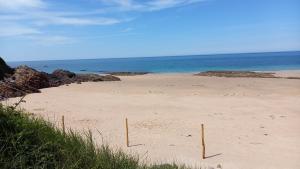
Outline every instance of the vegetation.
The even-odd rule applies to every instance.
[[[0,104],[0,168],[3,169],[24,168],[28,169],[32,168],[37,169],[41,168],[74,169],[184,169],[184,166],[180,167],[174,164],[150,165],[140,164],[137,157],[130,156],[120,151],[113,151],[107,146],[96,147],[91,139],[89,134],[83,136],[71,130],[65,134],[60,130],[48,122],[40,118],[35,117],[9,107],[5,107]]]

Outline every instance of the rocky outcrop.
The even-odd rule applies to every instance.
[[[226,77],[240,77],[257,78],[281,78],[276,76],[275,77],[274,73],[263,72],[259,72],[243,71],[205,71],[207,72],[202,72],[194,75],[201,76],[205,76]]]
[[[47,76],[43,73],[31,68],[27,66],[20,66],[15,69],[15,73],[13,74],[12,78],[15,82],[17,86],[22,86],[22,87],[30,89],[31,88],[36,89],[40,89],[50,87],[49,81]]]
[[[52,74],[48,74],[48,78],[50,83],[50,86],[54,87],[67,84],[73,83],[90,82],[109,81],[120,81],[120,78],[111,75],[107,75],[89,74],[76,74],[72,72],[66,70],[58,69],[59,70],[55,70]]]
[[[90,81],[94,82],[105,81],[120,81],[120,78],[110,75],[106,75],[90,74],[79,74],[78,76],[77,74],[76,80],[79,82],[83,82]]]
[[[0,80],[4,80],[3,79],[12,75],[14,71],[14,69],[13,69],[7,65],[5,61],[0,57]]]
[[[34,69],[27,66],[20,66],[14,69],[7,66],[5,62],[0,60],[1,66],[1,71],[6,73],[3,73],[3,77],[0,82],[0,100],[7,98],[23,96],[29,93],[36,93],[41,91],[39,89],[50,87],[56,87],[62,85],[73,83],[89,82],[89,81],[93,82],[104,81],[120,81],[120,78],[110,75],[86,74],[76,74],[72,72],[65,70],[59,69],[50,74],[44,72],[40,72]]]
[[[39,89],[49,87],[49,82],[47,76],[44,74],[26,66],[20,66],[16,68],[15,69],[14,74],[6,78],[0,82],[0,99],[12,97],[16,97],[25,95],[27,93],[35,93],[40,92]]]
[[[38,93],[41,91],[35,88],[30,87],[19,86],[15,83],[9,82],[10,81],[6,81],[4,82],[0,82],[0,100],[7,99],[5,98],[18,97],[23,96],[29,93]]]
[[[76,74],[67,70],[59,69],[55,70],[52,74],[54,76],[61,79],[68,78],[73,78],[77,75]]]
[[[107,74],[118,76],[131,76],[142,75],[149,74],[149,72],[107,72]]]

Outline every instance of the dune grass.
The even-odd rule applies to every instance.
[[[26,169],[54,168],[61,169],[185,169],[185,166],[178,166],[174,164],[148,165],[139,163],[138,157],[131,156],[126,154],[121,151],[114,151],[105,145],[97,147],[89,137],[89,135],[83,136],[71,130],[65,134],[50,123],[42,119],[31,116],[21,111],[15,110],[9,107],[5,107],[0,104],[0,169],[11,169],[15,168]]]

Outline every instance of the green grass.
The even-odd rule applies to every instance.
[[[121,151],[114,151],[105,145],[98,147],[92,142],[88,134],[83,136],[71,130],[65,134],[50,123],[42,119],[31,116],[21,111],[18,111],[8,107],[5,107],[0,104],[0,169],[38,169],[43,168],[56,169],[185,169],[185,167],[172,164],[150,165],[140,164],[138,157],[131,156],[126,154]]]

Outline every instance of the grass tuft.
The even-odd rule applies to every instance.
[[[3,169],[55,169],[187,169],[183,166],[178,166],[174,164],[150,165],[140,164],[138,157],[134,157],[126,154],[121,151],[114,151],[105,145],[98,147],[95,146],[89,135],[83,136],[71,130],[65,134],[52,124],[40,118],[34,117],[9,107],[5,107],[0,104],[0,168]]]

